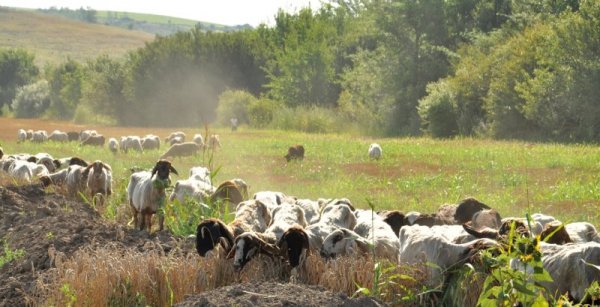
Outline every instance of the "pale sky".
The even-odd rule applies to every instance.
[[[256,26],[262,23],[272,25],[275,15],[279,8],[291,13],[297,12],[300,8],[309,6],[314,10],[320,8],[322,0],[191,0],[90,0],[0,0],[0,6],[28,8],[49,8],[53,6],[57,8],[66,7],[71,9],[88,8],[99,10],[121,11],[153,14],[184,18],[227,25],[235,25],[248,24]]]

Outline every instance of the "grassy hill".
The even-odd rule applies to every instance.
[[[0,7],[0,40],[2,48],[22,48],[34,53],[36,57],[36,64],[43,66],[47,63],[59,63],[68,58],[80,61],[96,57],[102,54],[107,54],[113,57],[123,56],[129,51],[144,46],[145,43],[153,40],[155,35],[144,32],[130,30],[98,24],[92,24],[76,21],[61,17],[29,11]]]

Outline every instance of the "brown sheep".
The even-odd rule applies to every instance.
[[[78,141],[80,136],[80,133],[75,131],[69,131],[68,133],[67,131],[68,141]]]
[[[195,155],[201,148],[200,146],[193,142],[184,142],[186,143],[176,144],[172,145],[160,158],[160,159],[164,159],[168,157],[179,157]]]
[[[295,145],[288,148],[288,154],[284,156],[288,162],[292,160],[298,159],[299,160],[303,160],[305,151],[303,145]]]
[[[540,239],[549,243],[561,245],[573,242],[565,228],[563,223],[558,221],[554,221],[545,225],[543,230],[540,235]]]
[[[91,135],[86,139],[81,142],[81,145],[87,145],[100,146],[104,146],[105,142],[105,137],[102,135]]]

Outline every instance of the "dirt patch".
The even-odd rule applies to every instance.
[[[362,174],[374,177],[391,179],[404,177],[416,174],[424,174],[435,175],[447,170],[437,165],[421,162],[412,162],[409,164],[405,164],[399,167],[390,167],[382,166],[375,162],[363,162],[361,163],[350,163],[343,166],[344,170],[348,173],[354,175]]]
[[[383,306],[383,304],[369,297],[363,297],[354,299],[350,298],[343,294],[335,294],[317,286],[311,286],[288,283],[264,282],[260,283],[239,284],[225,287],[186,298],[183,302],[175,305],[181,307],[204,306],[240,306],[244,307],[263,306],[345,306],[349,307],[354,306],[358,307]]]
[[[47,194],[37,184],[17,187],[0,187],[0,239],[5,240],[11,250],[19,249],[24,251],[24,256],[5,265],[0,270],[0,280],[4,280],[0,288],[0,306],[18,306],[32,302],[34,298],[36,279],[53,266],[52,255],[63,254],[68,257],[81,248],[97,246],[113,243],[120,249],[134,248],[141,251],[160,248],[167,253],[183,241],[178,240],[167,231],[150,235],[146,232],[137,231],[122,225],[107,222],[92,208],[87,204],[67,199],[63,195]],[[151,241],[157,244],[146,244]]]

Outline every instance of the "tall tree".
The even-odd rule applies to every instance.
[[[1,115],[3,105],[7,104],[10,106],[15,96],[17,88],[32,83],[39,74],[39,70],[34,63],[34,55],[22,49],[5,49],[0,51],[0,113]]]

